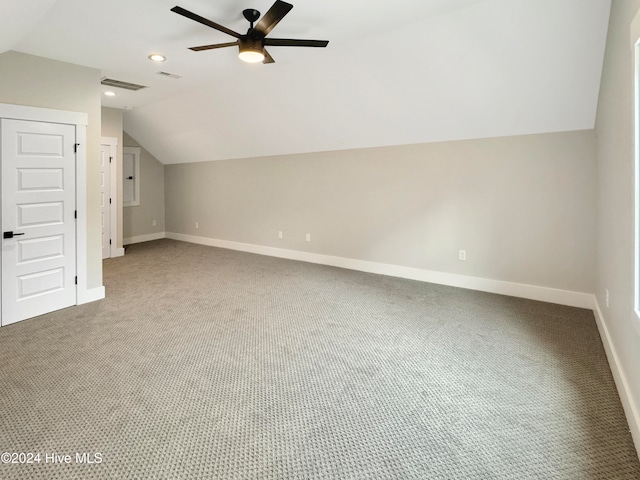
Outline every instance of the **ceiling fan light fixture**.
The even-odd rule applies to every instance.
[[[262,62],[265,58],[264,54],[260,51],[250,50],[241,50],[239,54],[239,58],[244,61],[248,63],[255,63]]]
[[[249,38],[240,38],[239,41],[239,58],[244,61],[250,63],[256,63],[261,62],[265,59],[264,48],[261,41],[256,41]]]

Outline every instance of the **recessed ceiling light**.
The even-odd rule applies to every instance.
[[[105,91],[104,94],[105,96],[109,96],[111,97],[116,96],[116,93],[112,91]]]
[[[164,62],[166,59],[166,57],[160,54],[152,54],[148,56],[149,59],[155,62]]]

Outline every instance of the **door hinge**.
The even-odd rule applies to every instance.
[[[112,203],[112,199],[110,197],[109,201],[110,205]]]
[[[112,245],[112,241],[111,238],[109,241],[109,245]]]
[[[74,219],[77,219],[77,210],[75,210],[74,213]]]
[[[74,146],[74,153],[77,153],[77,148],[80,144],[79,143],[75,143]]]
[[[109,163],[113,163],[112,162],[113,157],[109,157]]]
[[[78,282],[78,278],[79,277],[75,276],[75,283],[77,286]]]

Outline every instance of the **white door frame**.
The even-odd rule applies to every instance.
[[[88,248],[87,225],[87,181],[86,160],[87,156],[86,143],[86,130],[88,122],[88,114],[80,112],[75,112],[0,103],[0,118],[76,125],[76,140],[78,144],[76,158],[76,205],[77,211],[76,234],[76,273],[78,277],[76,301],[78,305],[90,302],[104,298],[105,294],[104,286],[90,289],[87,282],[89,277],[87,256]]]
[[[118,139],[115,137],[102,137],[101,141],[101,145],[110,145],[110,156],[112,160],[109,165],[110,185],[110,196],[111,200],[110,207],[110,234],[112,241],[110,247],[110,257],[113,258],[124,254],[124,249],[117,249],[117,242],[118,237],[117,226],[117,217],[118,219],[117,210],[117,180],[116,176],[117,152]]]

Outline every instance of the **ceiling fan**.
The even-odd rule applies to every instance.
[[[191,51],[200,51],[235,46],[239,47],[239,58],[247,62],[253,63],[257,62],[274,63],[274,60],[264,47],[267,46],[326,47],[329,42],[321,40],[310,40],[271,38],[266,37],[271,31],[294,6],[281,0],[277,0],[254,27],[254,23],[260,18],[260,12],[254,9],[243,9],[243,16],[250,22],[250,26],[246,34],[241,34],[178,6],[173,7],[171,11],[236,38],[234,42],[223,43],[190,47]]]

